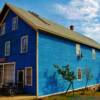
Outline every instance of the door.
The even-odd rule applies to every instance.
[[[22,88],[23,86],[24,88],[24,70],[18,70],[17,74],[17,78],[18,86]]]

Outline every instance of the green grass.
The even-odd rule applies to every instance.
[[[63,94],[52,96],[46,97],[42,99],[39,100],[100,100],[100,92],[91,93],[90,91],[89,91],[84,94],[86,95],[80,95],[80,92],[76,93],[75,93],[74,97],[71,92],[71,94],[66,94],[68,95]]]

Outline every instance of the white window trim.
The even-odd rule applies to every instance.
[[[6,23],[3,23],[1,26],[1,32],[0,36],[4,35],[6,32]]]
[[[13,17],[13,19],[12,19],[12,31],[14,31],[18,29],[18,16]],[[14,21],[16,21],[14,22]],[[15,23],[16,22],[16,23]]]
[[[25,86],[32,86],[33,76],[32,74],[33,70],[32,72],[32,67],[25,67]],[[27,84],[26,73],[27,75],[27,69],[31,69],[31,84]]]
[[[83,68],[79,67],[77,69],[77,79],[78,81],[82,81],[82,69]],[[78,79],[78,69],[81,69],[81,79]]]
[[[11,48],[11,42],[10,41],[6,41],[5,44],[5,56],[10,56]],[[7,48],[7,44],[9,44],[10,45],[9,50],[9,54],[6,53],[8,53]]]
[[[92,49],[92,59],[94,59],[95,61],[96,57],[96,50],[94,49]]]
[[[28,35],[25,35],[21,37],[21,51],[20,52],[22,53],[27,53],[28,51]],[[27,46],[27,50],[24,52],[23,51],[23,43],[22,42],[23,38],[26,38],[27,42],[26,40]]]
[[[81,49],[80,44],[77,43],[76,46],[76,54],[78,57],[81,53]]]

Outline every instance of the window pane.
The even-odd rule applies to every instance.
[[[0,35],[4,35],[5,33],[5,28],[6,24],[4,24],[6,23],[2,24],[1,29],[1,34]]]
[[[80,48],[80,44],[76,44],[76,55],[80,55],[81,51]]]
[[[32,68],[26,68],[26,85],[32,85]]]
[[[95,59],[96,59],[96,53],[95,49],[92,49],[92,58]]]
[[[17,16],[13,18],[12,21],[12,29],[13,31],[17,29],[18,27],[18,16]]]
[[[9,56],[10,54],[10,41],[6,41],[8,42],[5,42],[5,56]]]
[[[80,68],[78,70],[78,79],[82,79],[82,72]]]
[[[26,53],[28,50],[28,36],[23,36],[21,39],[21,53]]]

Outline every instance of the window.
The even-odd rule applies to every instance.
[[[21,39],[21,53],[25,53],[28,52],[28,36],[22,36]]]
[[[5,44],[5,56],[9,56],[10,54],[10,41],[6,41]]]
[[[77,79],[80,80],[82,79],[82,72],[81,68],[78,68],[77,75]]]
[[[96,59],[96,53],[95,49],[92,49],[92,58],[95,59]]]
[[[26,67],[25,70],[25,85],[30,86],[32,86],[32,67]]]
[[[2,24],[1,28],[1,32],[0,35],[4,35],[5,33],[5,28],[6,24],[4,24],[6,23]]]
[[[78,57],[81,53],[80,44],[76,44],[76,54]]]
[[[13,18],[12,21],[12,31],[13,31],[17,30],[18,26],[18,16],[17,16]]]
[[[4,73],[3,80],[4,84],[9,83],[14,83],[15,81],[15,69],[14,64],[5,64],[3,70],[3,75]]]

